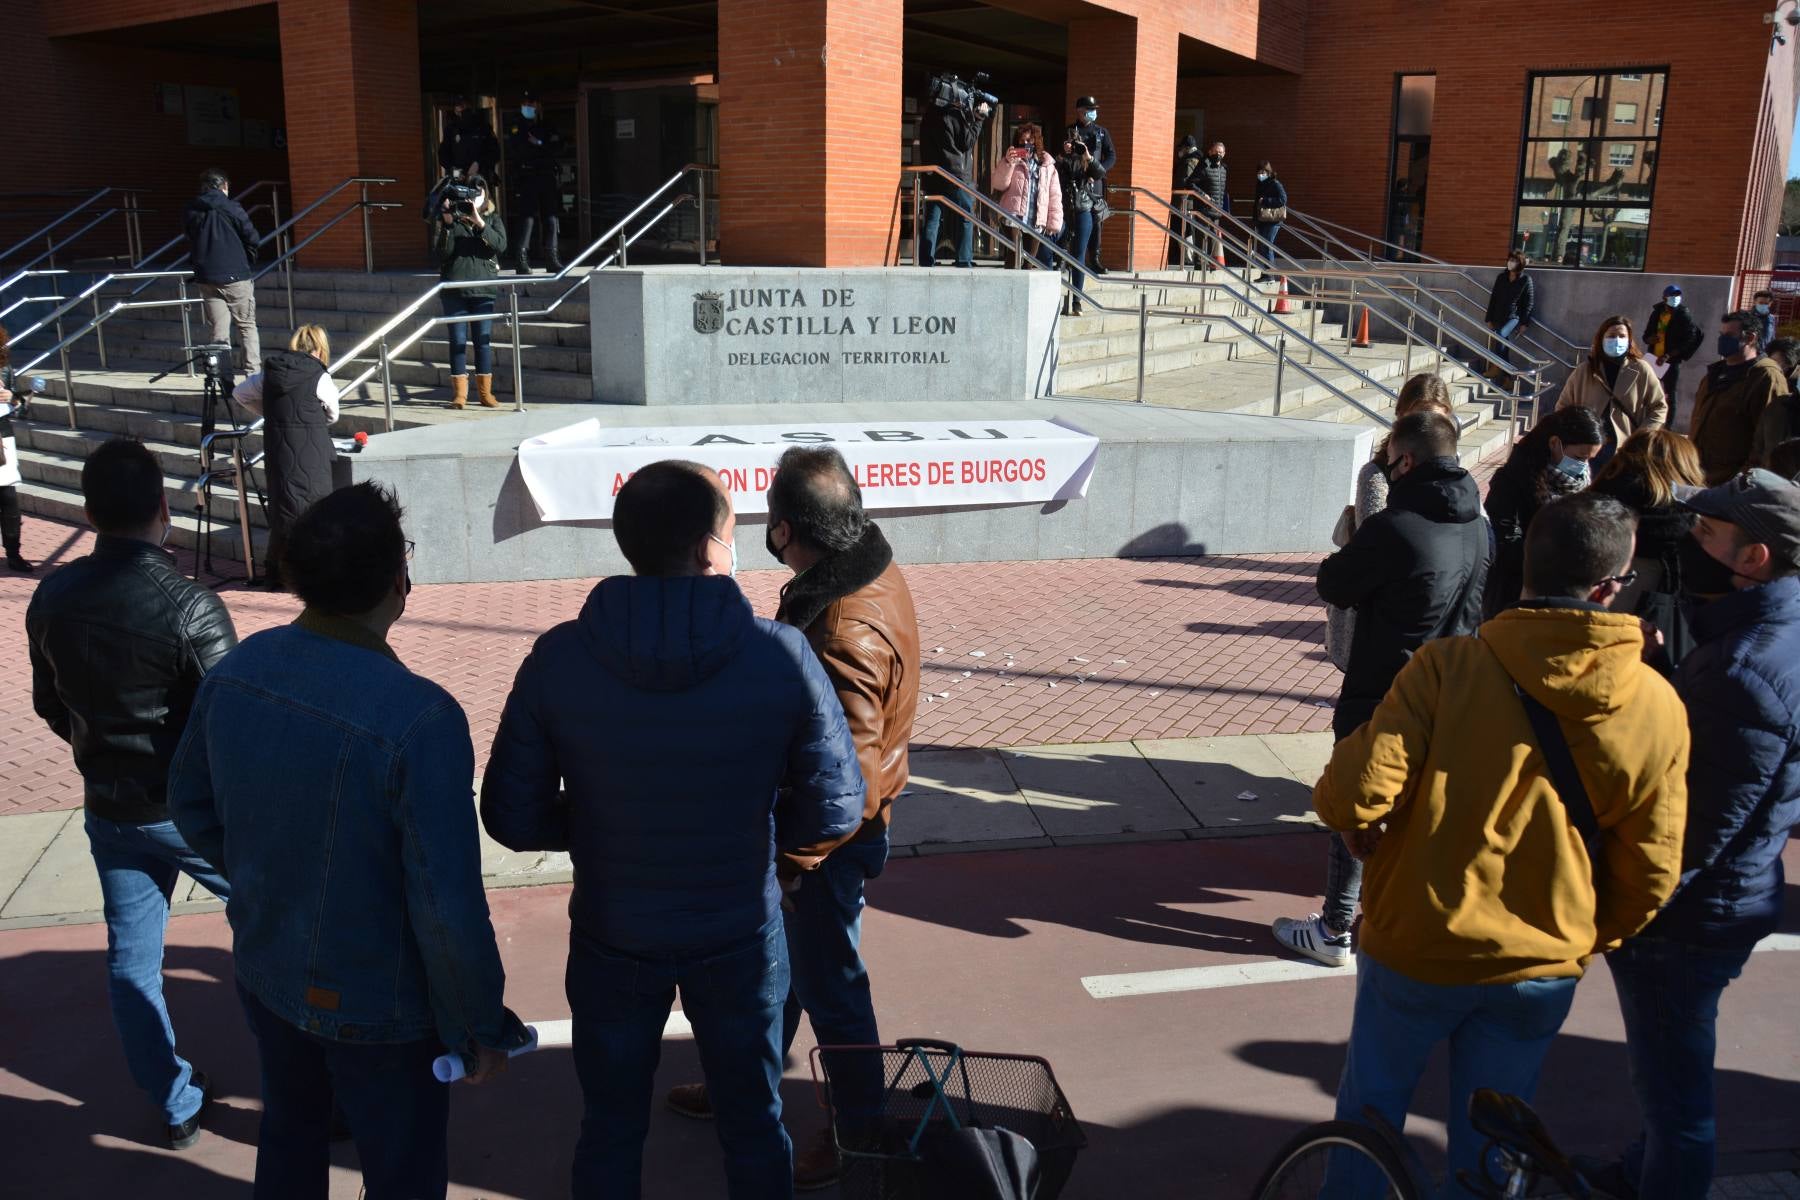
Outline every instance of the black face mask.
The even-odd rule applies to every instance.
[[[1678,552],[1681,571],[1681,590],[1684,597],[1695,600],[1729,594],[1735,590],[1734,576],[1730,568],[1707,553],[1693,536],[1683,538]]]
[[[783,558],[783,551],[777,548],[773,540],[773,531],[774,523],[765,529],[765,547],[771,557],[785,565]]]

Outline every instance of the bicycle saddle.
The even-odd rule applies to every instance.
[[[1470,1100],[1470,1121],[1475,1130],[1483,1136],[1529,1159],[1535,1170],[1561,1183],[1568,1194],[1575,1197],[1587,1197],[1589,1190],[1579,1173],[1555,1144],[1542,1120],[1532,1107],[1520,1098],[1490,1089],[1479,1089]]]

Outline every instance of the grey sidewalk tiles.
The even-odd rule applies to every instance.
[[[910,789],[895,803],[891,833],[895,856],[1019,849],[1065,845],[1283,833],[1317,827],[1310,811],[1311,782],[1330,755],[1329,734],[1294,734],[1016,748],[919,751],[912,756]],[[98,883],[78,810],[0,818],[0,929],[97,921],[101,905]],[[482,870],[489,888],[565,883],[573,877],[567,854],[507,851],[482,833]],[[173,914],[215,911],[220,902],[184,876],[174,890]]]

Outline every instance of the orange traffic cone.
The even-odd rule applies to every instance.
[[[1227,264],[1224,250],[1222,244],[1221,240],[1216,246],[1214,261],[1220,267],[1225,267]]]
[[[1360,311],[1356,334],[1352,345],[1357,348],[1366,348],[1371,345],[1369,332],[1368,309],[1364,305]]]
[[[1272,312],[1277,315],[1286,315],[1292,313],[1293,309],[1290,304],[1287,284],[1285,276],[1279,278],[1279,288]]]

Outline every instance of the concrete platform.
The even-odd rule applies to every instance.
[[[904,417],[919,420],[1043,419],[1065,421],[1098,437],[1102,444],[1086,498],[1052,504],[964,509],[912,509],[882,514],[884,529],[903,562],[926,563],[1312,551],[1327,549],[1329,530],[1350,494],[1356,465],[1368,460],[1374,429],[1346,425],[1128,405],[1102,400],[1032,398],[986,409],[963,402],[917,401],[904,406]],[[418,583],[474,582],[585,577],[626,570],[607,522],[542,523],[519,472],[515,453],[520,442],[572,423],[569,409],[500,416],[474,424],[413,429],[377,436],[351,464],[355,480],[376,479],[394,488],[408,511],[408,530],[419,544],[413,570]],[[822,423],[897,420],[895,405],[880,403],[694,406],[680,410],[598,405],[585,411],[607,426]],[[739,523],[739,552],[746,565],[762,563],[762,523],[747,519]]]

